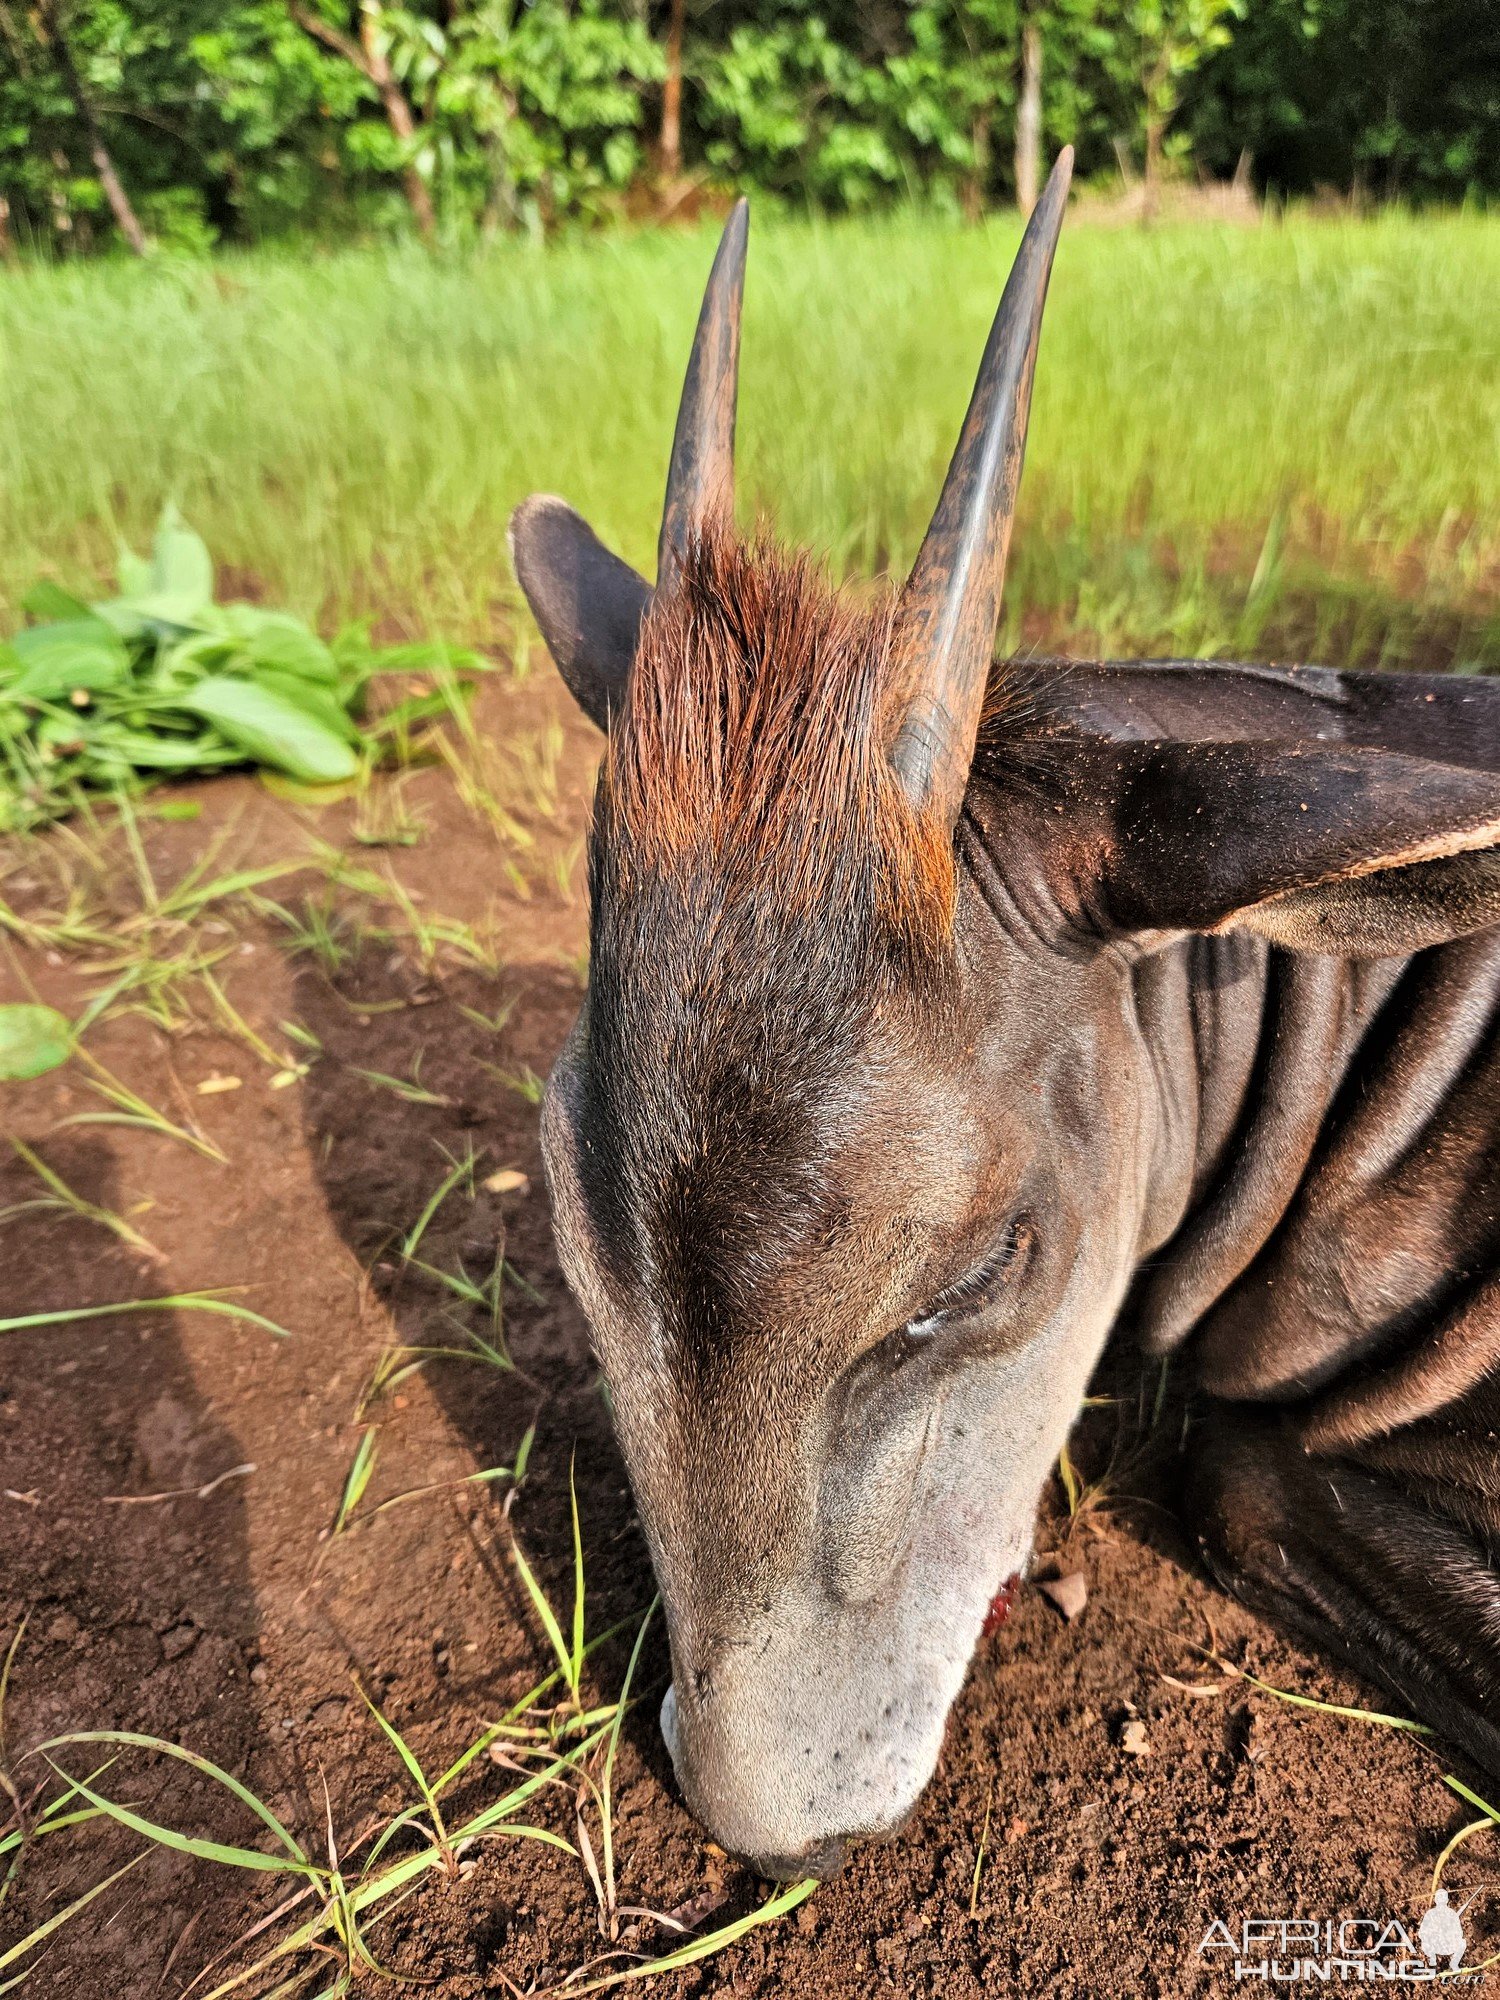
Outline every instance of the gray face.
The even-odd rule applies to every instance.
[[[784,1176],[765,1158],[730,1237],[706,1232],[690,1287],[679,1246],[662,1240],[662,1208],[634,1189],[630,1213],[598,1193],[588,1008],[549,1083],[542,1128],[564,1268],[588,1315],[666,1607],[674,1675],[661,1723],[686,1800],[718,1840],[772,1875],[827,1871],[847,1838],[898,1826],[926,1783],[989,1603],[1030,1552],[1034,1509],[1138,1257],[1158,1118],[1148,1064],[1133,1026],[1128,966],[1109,950],[1074,958],[1001,935],[976,896],[961,897],[955,979],[942,1004],[883,1007],[807,1102]],[[702,1146],[674,1210],[680,1230],[711,1209],[723,1138]],[[654,1117],[644,1079],[639,1103],[615,1091],[616,1126]]]

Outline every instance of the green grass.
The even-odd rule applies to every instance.
[[[202,1290],[142,1300],[134,1300],[0,1318],[0,1334],[33,1330],[140,1313],[191,1312],[224,1317],[263,1329],[279,1337],[287,1337],[288,1330],[249,1308],[240,1305],[224,1295],[232,1288]]]
[[[819,1886],[810,1878],[769,1893],[748,1911],[655,1955],[621,1943],[613,1788],[620,1737],[655,1600],[639,1620],[618,1696],[590,1706],[583,1695],[593,1651],[622,1632],[620,1625],[585,1640],[584,1546],[570,1470],[573,1541],[573,1602],[570,1637],[517,1544],[513,1556],[557,1664],[437,1773],[355,1679],[356,1690],[410,1788],[409,1801],[351,1845],[340,1842],[326,1779],[319,1835],[301,1839],[246,1782],[195,1749],[152,1735],[109,1729],[77,1731],[36,1744],[11,1765],[6,1757],[5,1702],[27,1626],[23,1617],[0,1662],[0,1790],[10,1809],[0,1815],[0,1897],[67,1829],[112,1823],[147,1843],[139,1853],[15,1941],[0,1941],[0,1994],[24,1983],[55,1935],[155,1848],[218,1868],[223,1876],[272,1875],[286,1891],[274,1907],[199,1972],[190,1989],[216,2000],[253,1986],[266,1997],[310,1991],[309,1979],[320,1978],[319,2000],[340,2000],[367,1979],[430,1985],[418,1974],[392,1974],[377,1956],[371,1932],[433,1878],[453,1880],[465,1855],[482,1845],[524,1838],[559,1851],[579,1866],[595,1898],[604,1952],[571,1970],[548,1994],[592,1993],[669,1974],[715,1954],[794,1909]],[[185,1767],[235,1803],[236,1815],[256,1844],[205,1837],[158,1818],[153,1807],[113,1796],[118,1782],[139,1802],[142,1785],[134,1752]],[[556,1791],[572,1804],[575,1837],[516,1818],[522,1805],[545,1806]],[[676,1917],[632,1906],[629,1912],[655,1931],[684,1934]],[[490,1764],[519,1780],[487,1800]],[[530,1432],[513,1468],[478,1476],[522,1478]],[[87,1777],[68,1768],[78,1751],[88,1752]]]
[[[182,505],[240,584],[324,622],[371,607],[459,639],[490,629],[511,593],[503,530],[510,508],[531,489],[562,491],[630,558],[649,567],[676,395],[712,237],[707,230],[500,244],[475,261],[363,251],[298,263],[269,255],[207,263],[29,269],[0,284],[0,616],[36,575],[108,574],[117,535],[141,539],[165,500]],[[1275,647],[1288,635],[1361,657],[1423,653],[1493,661],[1500,508],[1500,219],[1390,215],[1363,221],[1301,217],[1251,230],[1192,223],[1142,231],[1077,221],[1064,236],[1045,336],[1008,638],[1023,604],[1046,616],[1030,629],[1089,631],[1108,647]],[[786,534],[830,552],[841,573],[905,565],[924,528],[1017,232],[1008,216],[974,229],[916,214],[834,224],[761,215],[754,224],[746,310],[741,445],[743,515],[768,507]]]

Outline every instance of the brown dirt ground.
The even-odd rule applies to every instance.
[[[486,688],[483,726],[511,742],[566,728],[559,807],[514,876],[490,826],[461,808],[445,773],[421,773],[408,792],[426,827],[419,845],[356,857],[391,867],[425,910],[495,927],[502,969],[424,968],[410,942],[383,941],[334,978],[284,950],[267,920],[237,916],[221,976],[240,1014],[279,1048],[297,1018],[324,1044],[304,1079],[280,1090],[244,1043],[207,1024],[169,1037],[139,1018],[105,1021],[87,1045],[121,1077],[176,1115],[186,1107],[230,1160],[222,1167],[147,1132],[61,1121],[94,1107],[77,1067],[6,1093],[3,1118],[85,1197],[127,1216],[161,1254],[150,1261],[86,1219],[32,1208],[0,1224],[4,1314],[236,1284],[291,1337],[172,1312],[0,1336],[0,1645],[30,1613],[12,1677],[4,1743],[23,1794],[46,1773],[28,1749],[68,1729],[131,1728],[185,1742],[242,1776],[315,1847],[322,1842],[325,1784],[343,1843],[410,1803],[410,1788],[354,1688],[354,1676],[439,1768],[547,1669],[547,1652],[510,1560],[503,1486],[455,1487],[374,1516],[378,1499],[506,1461],[534,1419],[537,1445],[511,1519],[555,1601],[569,1603],[568,1459],[575,1450],[592,1632],[643,1610],[653,1586],[579,1317],[560,1282],[550,1241],[532,1103],[497,1072],[545,1071],[576,1006],[585,922],[576,858],[595,746],[542,680]],[[735,1996],[1212,1994],[1236,1983],[1196,1949],[1212,1918],[1371,1915],[1417,1921],[1440,1847],[1469,1814],[1440,1782],[1450,1763],[1415,1737],[1288,1706],[1224,1677],[1193,1650],[1213,1637],[1226,1657],[1283,1688],[1350,1703],[1370,1696],[1219,1596],[1196,1569],[1172,1515],[1170,1421],[1144,1461],[1116,1463],[1105,1494],[1070,1521],[1059,1489],[1047,1494],[1039,1545],[1088,1575],[1088,1606],[1067,1624],[1033,1586],[975,1661],[937,1776],[901,1839],[862,1851],[803,1908],[657,1990]],[[371,1933],[380,1959],[442,2000],[546,1990],[603,1949],[586,1873],[568,1854],[531,1842],[478,1847],[456,1880],[434,1880]],[[157,1851],[38,1954],[27,1997],[177,1994],[275,1901],[267,1880]],[[326,1538],[359,1434],[357,1398],[383,1348],[452,1339],[446,1295],[392,1255],[446,1166],[470,1142],[490,1170],[519,1167],[527,1188],[444,1203],[423,1255],[483,1277],[502,1234],[512,1268],[506,1330],[518,1372],[436,1361],[374,1406],[379,1457],[353,1527]],[[620,1751],[615,1839],[623,1902],[668,1912],[700,1898],[716,1923],[754,1907],[763,1891],[710,1845],[678,1802],[654,1722],[668,1661],[655,1628]],[[224,866],[302,852],[310,834],[347,844],[351,807],[300,808],[238,778],[197,789],[198,822],[144,822],[157,877],[167,883],[221,835]],[[139,1849],[136,1838],[86,1825],[29,1852],[0,1911],[0,1952]],[[248,1842],[258,1830],[242,1810],[173,1765],[132,1757],[104,1780],[115,1796],[196,1833]],[[1459,1851],[1448,1879],[1481,1895],[1470,1911],[1471,1960],[1500,1941],[1500,1842],[1485,1834]],[[72,1012],[90,988],[75,960],[24,950],[0,962],[0,997],[18,998],[24,978]],[[5,896],[43,904],[63,835],[13,855]],[[1098,1475],[1119,1446],[1116,1409],[1087,1415],[1073,1448],[1084,1473]],[[597,1699],[610,1699],[624,1670],[629,1631],[592,1657]],[[412,1103],[359,1078],[356,1068],[419,1078],[440,1103]],[[0,1210],[39,1192],[23,1162],[0,1166]],[[239,1466],[210,1496],[116,1503],[202,1485]],[[508,1781],[482,1760],[468,1794],[476,1803]],[[571,1794],[535,1814],[571,1832]],[[1128,1754],[1123,1725],[1140,1718],[1149,1754]],[[198,1084],[227,1074],[242,1087],[204,1096]],[[468,1014],[511,1007],[498,1033]]]

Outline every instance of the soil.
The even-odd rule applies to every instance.
[[[528,1075],[543,1075],[577,1006],[586,919],[577,856],[596,744],[541,678],[486,689],[483,728],[520,744],[564,729],[558,807],[505,847],[435,768],[408,789],[422,839],[375,854],[354,844],[350,803],[312,811],[238,777],[176,794],[202,803],[197,821],[142,821],[156,879],[169,883],[219,842],[216,869],[304,853],[311,833],[395,874],[423,912],[493,926],[502,960],[496,973],[387,937],[328,975],[267,917],[234,912],[219,979],[244,1021],[279,1051],[300,1021],[323,1051],[293,1083],[208,1019],[169,1035],[138,1015],[104,1020],[86,1044],[117,1076],[178,1118],[191,1115],[229,1164],[131,1126],[64,1122],[102,1107],[80,1065],[5,1093],[3,1118],[76,1192],[150,1239],[151,1256],[81,1215],[33,1206],[0,1222],[3,1313],[14,1315],[231,1285],[289,1335],[170,1310],[0,1334],[0,1645],[26,1616],[3,1717],[5,1760],[24,1799],[48,1776],[33,1746],[71,1730],[132,1729],[185,1743],[240,1776],[319,1854],[331,1824],[343,1851],[413,1801],[410,1784],[358,1692],[379,1703],[429,1768],[441,1768],[549,1669],[547,1646],[510,1557],[512,1527],[555,1604],[571,1603],[570,1459],[575,1464],[591,1634],[632,1621],[590,1656],[585,1694],[612,1699],[653,1582],[578,1312],[563,1289],[551,1244]],[[667,1995],[1213,1994],[1236,1986],[1229,1953],[1199,1953],[1208,1926],[1262,1917],[1420,1919],[1440,1848],[1472,1814],[1442,1783],[1446,1756],[1413,1735],[1280,1702],[1207,1661],[1203,1647],[1281,1689],[1352,1705],[1371,1696],[1219,1595],[1197,1568],[1173,1514],[1172,1422],[1134,1438],[1136,1363],[1108,1358],[1104,1385],[1123,1401],[1088,1412],[1072,1445],[1082,1477],[1105,1483],[1073,1517],[1057,1486],[1044,1499],[1039,1572],[1085,1574],[1088,1602],[1070,1621],[1032,1581],[976,1657],[937,1775],[900,1839],[863,1849],[803,1907],[656,1988]],[[606,1950],[586,1869],[555,1846],[483,1842],[370,1931],[378,1958],[440,2000],[547,1990]],[[177,1995],[218,1959],[200,1994],[250,1955],[235,1942],[285,1894],[284,1882],[156,1848],[35,1953],[27,1997]],[[654,1717],[669,1672],[659,1620],[649,1631],[616,1766],[614,1843],[623,1904],[715,1925],[756,1908],[765,1890],[709,1843],[677,1799]],[[482,1282],[503,1239],[510,1371],[436,1358],[359,1411],[375,1361],[394,1345],[454,1347],[478,1317],[397,1253],[444,1172],[471,1144],[480,1157],[472,1203],[461,1189],[439,1207],[418,1254]],[[5,1948],[143,1849],[136,1835],[91,1821],[28,1850],[0,1912],[0,1991]],[[270,1844],[243,1807],[181,1766],[127,1751],[98,1783],[156,1820],[220,1841]],[[1485,1833],[1459,1850],[1445,1877],[1467,1896],[1471,1961],[1500,1941],[1500,1841]],[[62,953],[23,949],[0,961],[0,995],[36,990],[74,1014],[102,976]],[[19,909],[55,901],[54,869],[80,866],[65,834],[15,855],[3,893]],[[378,1447],[370,1482],[342,1533],[328,1533],[367,1421]],[[507,1517],[507,1483],[461,1483],[473,1471],[508,1463],[535,1422],[530,1468]],[[43,1191],[19,1156],[0,1167],[0,1211]],[[474,1807],[512,1780],[481,1757],[457,1795]],[[572,1790],[539,1796],[531,1817],[572,1836]],[[53,1754],[84,1775],[113,1753],[74,1747]],[[635,1917],[637,1950],[665,1950],[673,1934]],[[315,1961],[305,1992],[335,1991],[336,1965]],[[439,1490],[377,1513],[380,1500],[427,1485]],[[404,1097],[357,1071],[419,1081]],[[526,1184],[485,1188],[505,1168]]]

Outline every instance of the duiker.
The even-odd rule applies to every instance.
[[[990,1600],[1029,1557],[1035,1505],[1108,1333],[1123,1317],[1156,1352],[1186,1341],[1202,1404],[1193,1436],[1193,1519],[1211,1565],[1235,1588],[1341,1649],[1500,1769],[1500,1045],[1500,687],[1470,681],[1197,663],[991,664],[1044,298],[1068,189],[1064,155],[1023,238],[932,525],[905,587],[877,601],[834,593],[806,561],[733,531],[732,461],[746,209],[732,214],[708,284],[675,433],[654,590],[555,498],[528,500],[512,524],[516,570],[566,681],[608,736],[591,829],[592,956],[586,1004],[549,1083],[542,1123],[561,1257],[591,1325],[666,1608],[674,1674],[661,1722],[686,1799],[719,1840],[771,1875],[828,1871],[850,1837],[897,1828],[927,1781]]]

